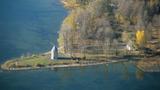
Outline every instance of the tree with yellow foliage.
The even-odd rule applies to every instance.
[[[72,11],[70,15],[66,17],[64,21],[63,20],[63,24],[65,24],[69,26],[70,28],[75,30],[76,28],[76,24],[75,19],[77,15],[76,12]]]
[[[64,6],[71,9],[79,6],[79,2],[78,4],[77,0],[64,0],[60,1],[64,4]]]
[[[136,34],[136,43],[138,46],[139,47],[143,47],[145,43],[146,39],[145,41],[145,33],[143,29],[141,29],[137,31]]]

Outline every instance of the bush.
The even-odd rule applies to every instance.
[[[42,64],[38,64],[35,66],[40,67],[44,67],[46,66]]]

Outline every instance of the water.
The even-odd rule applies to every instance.
[[[14,71],[12,72],[0,71],[0,90],[76,90],[134,90],[160,90],[160,73],[144,73],[138,69],[132,64],[128,63],[116,63],[118,64],[113,64],[96,66],[71,68],[63,68],[54,70],[41,70],[31,71],[33,70],[25,71]],[[57,40],[57,32],[60,28],[60,26],[64,18],[67,14],[66,11],[57,0],[0,0],[0,63],[8,59],[18,57],[24,54],[30,53],[30,54],[34,53],[38,53],[45,52],[51,49],[52,45],[57,43],[56,38]]]
[[[52,71],[53,70],[46,70],[30,71],[26,71],[6,72],[0,73],[0,89],[3,90],[76,90],[126,90],[160,90],[160,76],[159,78],[160,73],[144,73],[142,72],[136,68],[131,64],[127,63],[119,63],[115,64],[103,65],[98,66],[94,66],[79,68],[80,67],[74,68],[63,68]]]
[[[66,11],[58,0],[0,0],[0,62],[1,62],[7,59],[18,57],[22,55],[25,55],[35,53],[41,53],[50,50],[53,44],[57,44],[57,38],[58,34],[57,33],[63,20],[67,14]]]

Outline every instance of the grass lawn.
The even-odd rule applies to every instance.
[[[13,68],[28,67],[37,67],[42,66],[40,67],[44,66],[42,67],[46,66],[59,65],[73,64],[78,62],[75,60],[62,60],[64,59],[56,60],[50,60],[49,55],[35,55],[33,56],[26,57],[20,58],[18,58],[13,60],[9,60],[5,62],[5,63],[1,65],[2,69],[7,69],[11,68],[15,67]]]

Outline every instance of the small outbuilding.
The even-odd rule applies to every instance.
[[[58,58],[58,50],[56,46],[54,45],[51,50],[51,60],[59,59]]]
[[[126,49],[129,51],[135,50],[134,47],[134,43],[131,41],[130,40],[126,46]]]

